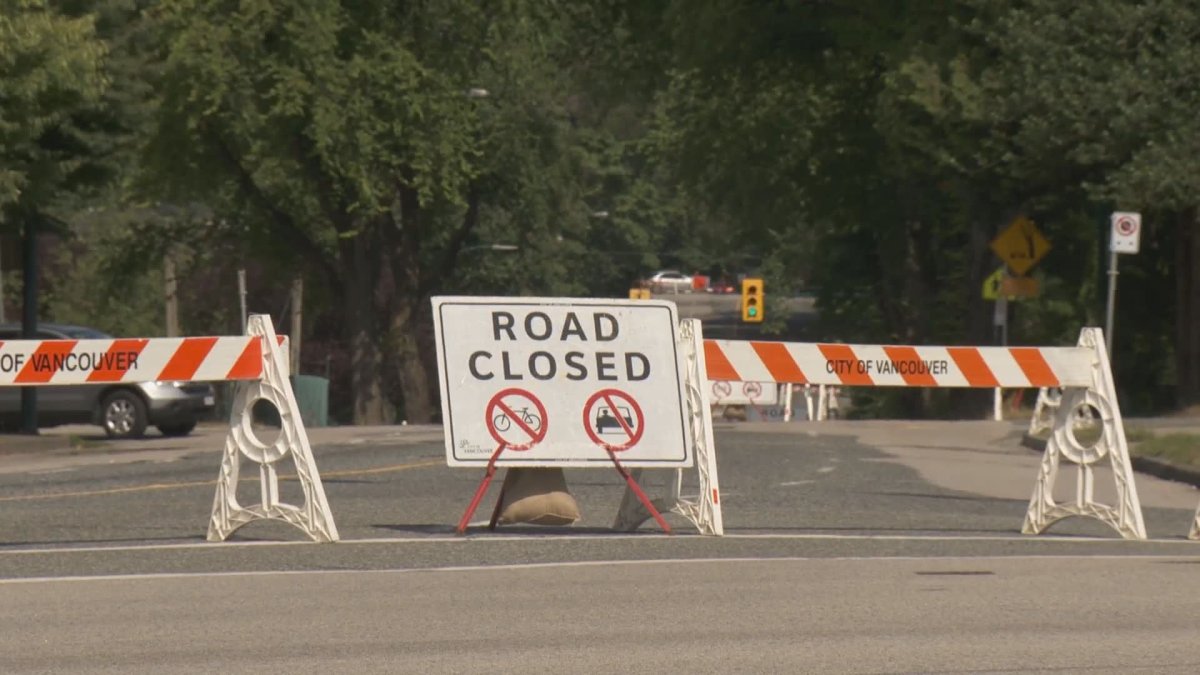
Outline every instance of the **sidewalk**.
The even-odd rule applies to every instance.
[[[18,433],[0,433],[0,456],[16,454],[37,453],[55,453],[72,449],[72,441],[70,437],[41,433],[37,435],[30,435]]]

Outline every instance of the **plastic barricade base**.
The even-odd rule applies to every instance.
[[[269,316],[253,315],[248,320],[247,333],[262,337],[264,367],[261,379],[239,382],[235,394],[207,537],[209,541],[223,541],[243,525],[261,519],[276,519],[295,525],[316,542],[331,542],[339,539],[297,403],[288,379],[287,355],[276,338]],[[292,459],[305,500],[301,506],[280,502],[276,464],[288,455]],[[274,443],[263,443],[255,433],[253,408],[260,400],[269,402],[278,410],[281,426]],[[261,497],[259,504],[244,506],[238,502],[236,490],[243,458],[258,465]]]

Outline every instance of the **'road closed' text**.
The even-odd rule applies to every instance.
[[[508,352],[493,353],[486,351],[476,351],[468,358],[468,366],[472,376],[478,380],[490,380],[498,376],[507,381],[522,381],[528,376],[536,380],[548,381],[560,376],[571,381],[582,381],[590,379],[601,381],[645,381],[651,373],[650,361],[644,354],[636,352],[598,352],[587,354],[577,351],[569,351],[560,359],[547,351],[535,351],[526,357],[517,357]]]
[[[508,381],[531,379],[545,381],[561,378],[571,381],[643,381],[651,374],[650,360],[642,352],[586,351],[580,349],[557,354],[544,350],[535,351],[525,356],[502,350],[481,350],[473,352],[468,359],[468,369],[476,380],[502,379]],[[524,341],[574,343],[580,344],[614,342],[620,335],[620,322],[608,312],[595,312],[590,315],[570,311],[557,321],[545,312],[535,310],[519,317],[508,311],[491,311],[492,339],[497,342],[520,342]]]

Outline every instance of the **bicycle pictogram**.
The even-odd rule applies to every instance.
[[[516,408],[510,411],[520,420],[531,429],[535,431],[540,430],[542,423],[541,418],[536,414],[530,411],[530,406]],[[492,423],[495,429],[500,432],[507,431],[513,423],[507,412],[501,412],[493,418]]]
[[[509,388],[499,392],[491,398],[486,407],[484,419],[490,433],[502,449],[517,451],[528,450],[542,441],[546,436],[548,424],[546,408],[531,392],[516,388]]]

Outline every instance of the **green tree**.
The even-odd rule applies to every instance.
[[[479,3],[462,0],[433,0],[422,3],[269,1],[170,0],[158,7],[163,33],[162,102],[147,169],[164,201],[202,200],[214,209],[213,232],[244,243],[244,255],[287,259],[333,296],[350,349],[355,422],[387,422],[398,403],[409,421],[430,420],[435,399],[428,298],[432,292],[456,288],[464,278],[480,284],[521,280],[511,291],[585,292],[577,270],[590,224],[586,176],[591,161],[577,128],[569,53],[579,10],[534,2]],[[491,242],[519,245],[516,255],[480,263],[476,255]],[[487,88],[487,97],[469,95],[473,88]]]
[[[663,151],[671,158],[682,186],[713,210],[762,258],[774,258],[769,286],[786,288],[801,279],[820,287],[819,304],[825,339],[914,343],[988,343],[991,339],[986,310],[977,288],[990,269],[987,242],[1001,218],[1006,193],[997,194],[972,146],[983,124],[967,34],[957,26],[965,10],[958,2],[784,2],[764,4],[737,0],[713,0],[702,5],[674,2],[672,81],[663,99]],[[930,407],[931,392],[890,394],[911,413]]]
[[[56,12],[45,0],[5,0],[0,3],[0,213],[9,226],[35,225],[49,219],[50,212],[69,194],[94,181],[87,113],[95,109],[107,85],[103,74],[104,44],[96,38],[93,20],[88,16],[72,18]]]
[[[993,157],[1009,177],[1022,182],[1037,200],[1052,201],[1056,192],[1072,195],[1084,206],[1071,221],[1081,238],[1090,241],[1099,277],[1106,263],[1107,217],[1111,210],[1141,210],[1146,223],[1140,255],[1122,257],[1122,298],[1138,298],[1118,304],[1116,363],[1119,383],[1149,387],[1173,378],[1177,405],[1200,403],[1200,267],[1200,202],[1197,185],[1200,127],[1195,114],[1200,95],[1197,84],[1200,49],[1193,37],[1200,28],[1200,10],[1192,3],[1176,0],[1152,0],[1136,3],[1114,1],[1074,4],[1037,0],[1022,3],[976,2],[979,17],[969,26],[989,51],[990,61],[981,69],[993,128],[1004,133]],[[1164,362],[1173,350],[1173,364]]]

